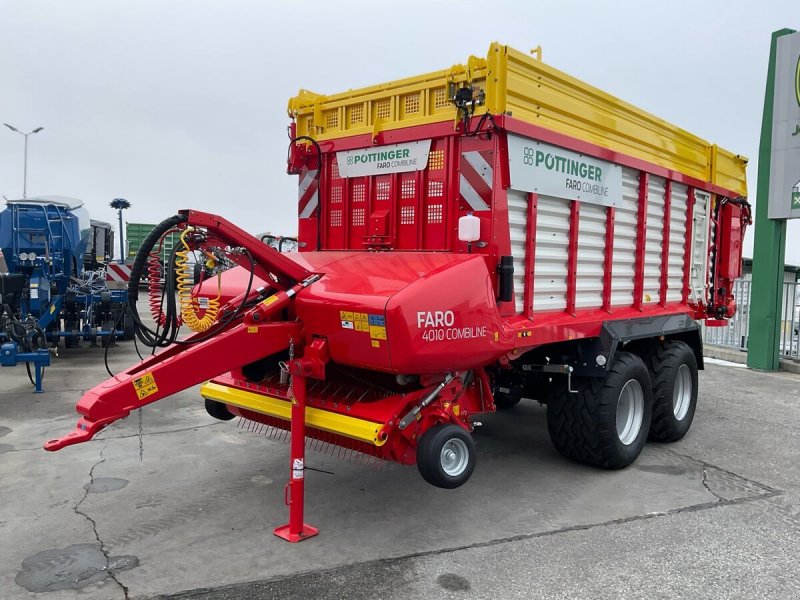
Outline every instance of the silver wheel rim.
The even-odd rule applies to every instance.
[[[469,461],[469,450],[466,444],[462,439],[454,438],[447,441],[442,448],[440,455],[440,462],[444,473],[452,477],[460,476],[466,469]]]
[[[637,439],[641,428],[643,418],[644,406],[644,402],[643,391],[640,383],[634,379],[630,379],[623,387],[620,393],[617,406],[616,421],[617,434],[620,440],[623,445],[629,445]]]
[[[690,370],[687,364],[682,364],[678,369],[673,389],[673,395],[672,402],[674,415],[677,421],[683,420],[688,413],[691,402],[692,392],[692,379]]]

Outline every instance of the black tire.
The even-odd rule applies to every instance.
[[[549,401],[547,412],[548,430],[553,444],[562,455],[578,462],[607,469],[621,469],[633,463],[641,452],[647,439],[651,421],[652,401],[652,391],[650,377],[647,368],[639,356],[628,352],[618,352],[612,365],[603,378],[588,378],[572,381],[579,393],[572,393],[564,390]],[[641,401],[640,411],[641,419],[638,431],[632,428],[628,429],[625,443],[618,432],[617,414],[623,389],[627,396],[634,392]]]
[[[470,477],[474,470],[476,462],[476,451],[474,442],[470,434],[462,428],[453,424],[440,424],[433,427],[424,433],[419,442],[416,453],[418,471],[426,481],[437,487],[447,489],[454,489],[464,484]],[[447,472],[446,467],[443,463],[443,456],[448,444],[454,446],[454,451],[460,454],[463,460],[457,460],[455,465],[451,465],[451,473]]]
[[[520,401],[522,397],[500,392],[494,393],[494,400],[495,406],[498,411],[507,410],[517,405]]]
[[[129,341],[133,340],[135,334],[134,327],[134,322],[132,317],[127,311],[123,318],[123,335],[122,339],[125,341]]]
[[[235,415],[228,411],[226,405],[218,401],[209,399],[205,399],[205,407],[208,414],[213,417],[219,420],[226,421],[233,419]]]
[[[648,439],[659,442],[674,442],[684,437],[691,426],[695,412],[698,392],[698,370],[696,357],[690,346],[680,341],[671,341],[661,344],[653,344],[643,358],[650,372],[653,392],[653,402],[652,419]],[[691,390],[686,390],[686,385],[691,385]]]

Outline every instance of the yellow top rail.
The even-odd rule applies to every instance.
[[[297,134],[311,136],[320,141],[361,134],[375,135],[381,131],[447,121],[455,122],[458,113],[450,98],[451,83],[460,88],[465,83],[485,91],[485,104],[476,108],[476,116],[486,112],[509,115],[524,121],[712,183],[747,196],[745,173],[747,158],[725,150],[655,116],[558,70],[537,59],[498,43],[492,43],[486,59],[471,56],[465,65],[374,86],[326,96],[303,90],[288,102],[289,115],[297,120]]]

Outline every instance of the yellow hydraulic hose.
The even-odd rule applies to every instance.
[[[216,321],[220,306],[221,288],[221,275],[217,273],[218,293],[216,298],[208,300],[208,306],[205,310],[202,318],[198,318],[199,301],[191,295],[194,284],[188,261],[188,255],[191,250],[185,238],[191,228],[187,228],[181,234],[180,239],[183,249],[176,251],[176,260],[177,290],[182,320],[191,329],[196,332],[203,332],[208,330]]]

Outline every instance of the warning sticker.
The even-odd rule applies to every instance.
[[[358,332],[369,333],[371,339],[386,340],[385,317],[382,315],[370,314],[362,312],[340,311],[341,328],[348,329]]]
[[[383,326],[378,326],[370,325],[369,330],[371,339],[385,340],[387,339],[386,334],[386,328]]]
[[[372,348],[380,348],[380,341],[375,339],[371,340],[371,342]]]
[[[293,459],[292,470],[292,479],[296,480],[300,480],[304,478],[304,459]]]
[[[159,391],[152,373],[146,373],[142,376],[132,380],[133,385],[139,399],[143,399]]]

